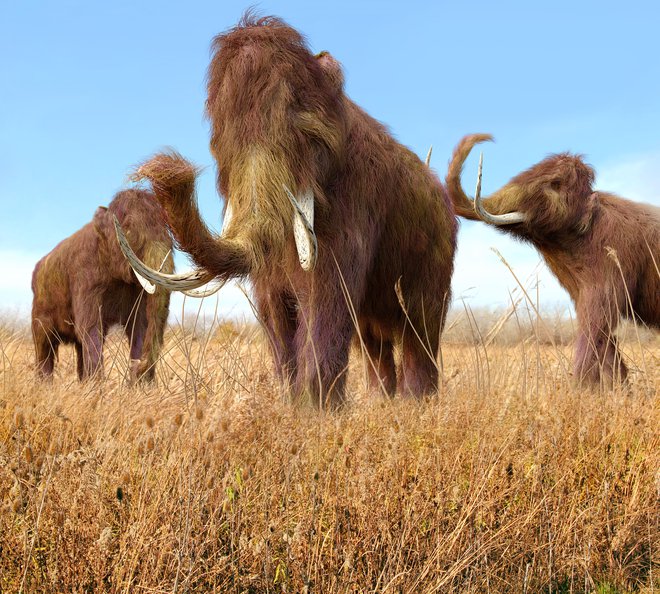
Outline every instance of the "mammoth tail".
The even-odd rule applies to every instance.
[[[197,205],[195,193],[195,183],[198,169],[176,152],[172,152],[158,154],[138,168],[132,177],[136,181],[147,179],[151,184],[156,198],[165,211],[168,225],[181,249],[189,254],[197,266],[206,270],[222,280],[247,275],[251,269],[249,253],[237,243],[212,234],[202,219]]]
[[[465,194],[461,184],[461,177],[466,159],[474,146],[479,143],[486,141],[492,141],[493,137],[488,134],[472,134],[464,137],[459,143],[454,150],[446,178],[446,187],[455,209],[456,214],[471,220],[480,220],[474,209],[473,201]]]

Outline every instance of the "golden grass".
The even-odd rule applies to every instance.
[[[425,403],[370,394],[362,386],[363,364],[357,351],[353,356],[349,388],[352,404],[339,413],[320,413],[288,404],[274,380],[267,346],[257,328],[227,324],[204,331],[170,329],[156,387],[127,386],[127,348],[116,334],[106,345],[106,380],[78,385],[72,349],[63,349],[52,385],[35,380],[31,341],[26,328],[0,327],[0,592],[600,592],[657,591],[660,587],[660,417],[658,410],[660,347],[656,336],[629,332],[624,349],[632,371],[630,387],[605,393],[577,391],[570,386],[570,324],[543,333],[538,322],[518,312],[494,340],[483,340],[496,321],[467,313],[451,322],[443,344],[444,384],[438,397]]]

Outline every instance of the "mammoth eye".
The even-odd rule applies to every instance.
[[[561,182],[557,180],[555,180],[550,183],[550,188],[555,191],[559,191],[561,188]]]

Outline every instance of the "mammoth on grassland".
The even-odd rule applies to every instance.
[[[548,266],[571,297],[576,309],[578,325],[574,364],[574,378],[579,383],[611,385],[613,381],[626,379],[627,368],[621,357],[614,334],[620,318],[636,319],[653,328],[660,328],[660,208],[634,202],[606,192],[593,190],[594,172],[580,157],[566,153],[550,156],[514,178],[505,186],[485,199],[478,192],[473,203],[462,190],[460,179],[464,162],[475,144],[492,139],[491,135],[475,134],[464,137],[455,149],[446,180],[448,190],[458,215],[474,220],[482,220],[534,245],[542,255]]]
[[[252,281],[256,306],[271,343],[279,379],[289,383],[294,395],[307,397],[318,406],[336,406],[342,402],[350,344],[357,332],[368,354],[370,383],[393,394],[399,379],[405,393],[420,395],[436,391],[438,378],[436,358],[448,304],[457,228],[457,223],[443,185],[415,154],[396,142],[385,128],[344,95],[342,67],[328,52],[312,55],[298,32],[276,17],[255,18],[247,14],[239,25],[216,38],[208,79],[207,113],[212,127],[211,150],[218,164],[218,191],[226,197],[225,226],[220,236],[213,235],[202,221],[194,201],[195,168],[175,153],[157,155],[138,170],[137,176],[149,180],[178,242],[200,268],[191,275],[160,275],[132,258],[132,263],[148,280],[174,288],[192,288],[213,278],[247,277]],[[393,346],[400,346],[401,362],[397,379]]]
[[[131,378],[151,381],[154,377],[156,361],[162,346],[164,330],[169,310],[169,293],[134,274],[118,247],[112,217],[120,221],[137,253],[152,266],[170,273],[175,269],[171,253],[172,241],[163,218],[163,211],[150,192],[135,190],[118,192],[108,206],[97,208],[92,221],[61,242],[35,266],[32,278],[33,301],[32,308],[32,328],[38,372],[47,377],[52,375],[60,343],[75,344],[78,376],[81,380],[101,372],[104,339],[110,327],[116,324],[123,325],[130,344]],[[213,288],[200,293],[189,293],[193,296],[206,296]]]

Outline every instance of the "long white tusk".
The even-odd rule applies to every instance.
[[[430,165],[431,157],[433,149],[433,146],[431,145],[428,151],[425,161],[426,166],[429,167]]]
[[[516,211],[500,215],[494,215],[488,212],[483,205],[481,194],[482,171],[483,161],[483,153],[481,153],[480,158],[478,172],[477,183],[475,192],[474,207],[476,212],[483,221],[498,226],[514,224],[524,222],[528,219],[524,213]]]
[[[194,298],[199,298],[199,299],[208,297],[214,294],[220,290],[227,283],[223,282],[209,284],[209,288],[205,289],[201,289],[191,290],[182,291],[184,295]]]
[[[229,225],[232,219],[233,214],[231,204],[227,202],[221,230],[221,236],[224,236]]]
[[[314,196],[311,188],[306,191],[296,199],[286,185],[283,185],[284,190],[292,205],[295,211],[293,219],[293,223],[294,237],[299,258],[300,264],[305,271],[311,271],[314,267],[316,263],[318,251],[318,245],[313,226],[314,222]]]
[[[147,293],[152,294],[156,291],[156,285],[155,285],[139,274],[136,270],[131,267],[131,269],[139,282]],[[171,250],[168,250],[158,270],[161,271],[164,265],[171,253]]]
[[[216,276],[204,270],[197,270],[186,273],[178,274],[168,274],[159,272],[149,267],[138,258],[130,246],[117,218],[113,215],[115,229],[120,248],[129,262],[134,271],[148,281],[171,291],[180,291],[196,289],[208,283]]]
[[[156,286],[141,275],[131,266],[131,269],[137,279],[143,288],[145,292],[151,294],[155,294]]]

